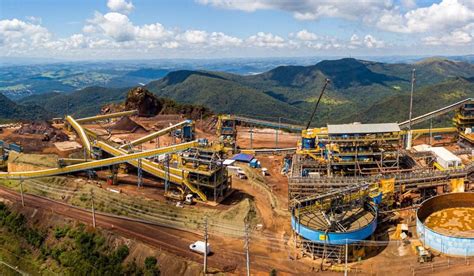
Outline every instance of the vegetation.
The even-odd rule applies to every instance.
[[[11,236],[18,237],[20,245],[16,245],[17,251],[15,254],[16,258],[7,260],[11,263],[19,261],[24,258],[28,257],[33,258],[30,263],[48,263],[47,267],[54,267],[60,274],[71,275],[159,275],[159,270],[157,266],[157,260],[153,257],[149,257],[145,260],[144,269],[140,268],[134,261],[124,264],[125,260],[129,254],[129,248],[125,245],[121,245],[116,248],[111,248],[104,237],[100,233],[96,232],[87,231],[82,224],[73,228],[69,226],[57,227],[52,230],[39,230],[32,227],[28,226],[26,218],[22,215],[11,210],[4,204],[0,202],[0,232],[5,228]],[[0,247],[6,246],[4,238],[0,239]],[[0,259],[5,255],[9,256],[7,252],[0,251]],[[21,269],[28,269],[27,264],[22,264]],[[47,238],[50,236],[54,237],[54,241]]]
[[[246,76],[220,72],[180,70],[168,73],[165,77],[151,82],[146,86],[149,90],[170,103],[171,110],[195,109],[195,105],[206,107],[217,113],[232,113],[274,120],[283,117],[284,122],[305,122],[327,77],[332,80],[323,98],[320,108],[314,121],[316,125],[357,121],[368,122],[402,121],[408,117],[403,104],[409,99],[411,73],[413,68],[417,71],[415,93],[417,99],[416,110],[434,109],[455,101],[461,97],[474,97],[474,92],[471,88],[474,81],[474,65],[466,62],[456,62],[444,59],[431,59],[413,64],[391,64],[346,58],[341,60],[323,61],[311,66],[281,66],[260,74]],[[38,104],[56,116],[61,116],[68,112],[78,117],[97,114],[104,104],[121,102],[125,99],[127,88],[105,88],[96,86],[87,88],[66,94],[53,93],[46,96],[31,96],[20,101],[21,104]],[[441,97],[431,95],[429,91],[435,91],[445,89]],[[448,82],[455,82],[455,87],[447,86]],[[160,75],[162,71],[148,73]],[[388,105],[396,99],[395,106]],[[147,72],[134,72],[139,75]],[[429,101],[430,105],[421,105]]]
[[[2,94],[0,94],[0,118],[3,122],[7,122],[10,120],[26,120],[45,119],[50,117],[53,115],[49,112],[48,112],[36,104],[34,103],[24,105],[15,103]]]

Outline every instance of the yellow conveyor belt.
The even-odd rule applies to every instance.
[[[157,163],[148,160],[143,158],[142,163],[142,169],[147,172],[159,178],[164,179],[168,177],[168,180],[179,185],[184,185],[189,188],[192,192],[197,194],[203,201],[207,201],[207,196],[199,189],[192,184],[187,180],[187,176],[188,172],[184,170],[176,168],[169,167],[169,174],[164,170],[160,168]],[[122,156],[126,154],[125,150],[115,148],[103,142],[98,142],[97,147],[110,154],[116,156]],[[128,163],[138,168],[138,160],[129,160]],[[188,148],[195,147],[198,145],[198,141],[193,141],[186,144],[193,143],[188,146]]]
[[[132,141],[128,144],[123,145],[119,148],[125,148],[128,146],[136,146],[142,144],[151,140],[155,138],[166,134],[170,132],[183,126],[192,124],[192,120],[186,120],[171,126],[167,127],[156,132],[154,132],[138,139]]]
[[[76,122],[82,124],[91,122],[96,121],[114,118],[120,117],[133,115],[137,113],[137,110],[133,110],[129,111],[125,111],[121,112],[113,113],[102,115],[100,115],[89,117],[78,119],[77,118]]]
[[[133,160],[151,157],[166,153],[178,151],[187,149],[196,145],[196,141],[189,142],[145,151],[117,156],[105,159],[91,161],[59,168],[46,169],[34,171],[18,172],[0,172],[0,178],[5,179],[24,179],[51,176],[81,171],[123,163]]]

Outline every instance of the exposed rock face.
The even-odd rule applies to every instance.
[[[151,117],[157,115],[161,111],[163,107],[161,103],[156,96],[143,87],[136,87],[128,92],[125,104],[125,109],[128,110],[138,109],[138,116],[145,117]]]

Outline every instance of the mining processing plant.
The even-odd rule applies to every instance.
[[[31,179],[84,172],[90,177],[97,171],[107,171],[107,185],[119,185],[119,175],[136,175],[138,189],[144,187],[144,180],[163,183],[163,197],[172,202],[198,203],[192,207],[196,213],[183,219],[188,223],[196,220],[195,215],[205,208],[229,208],[218,205],[230,197],[225,206],[242,200],[258,194],[253,188],[257,180],[265,184],[282,177],[274,186],[261,188],[276,199],[255,203],[258,210],[253,216],[258,216],[262,204],[269,204],[272,211],[277,202],[283,202],[280,214],[270,213],[270,217],[284,217],[285,225],[273,225],[274,228],[289,229],[291,237],[284,241],[296,252],[294,260],[320,260],[321,265],[376,260],[378,255],[363,249],[366,242],[391,242],[394,238],[388,235],[387,226],[395,213],[415,212],[416,227],[397,227],[397,238],[404,242],[418,240],[421,244],[418,249],[451,256],[474,256],[473,219],[474,197],[472,191],[473,154],[474,100],[469,98],[403,122],[328,124],[324,127],[310,128],[311,122],[325,88],[324,87],[307,126],[257,119],[229,114],[217,115],[213,129],[207,131],[197,130],[196,122],[183,118],[173,122],[167,122],[157,129],[147,128],[143,125],[149,119],[137,119],[130,121],[129,117],[137,116],[137,110],[124,111],[77,119],[69,115],[55,120],[55,124],[80,143],[80,150],[75,150],[75,156],[59,158],[57,167],[32,170],[11,170],[0,173],[0,179],[25,181]],[[414,126],[450,112],[454,114],[452,127],[415,129]],[[3,163],[14,162],[7,156],[25,152],[20,144],[0,142]],[[133,127],[146,129],[139,133],[113,134],[110,129],[124,122],[139,122]],[[408,224],[410,215],[398,216],[398,225]],[[265,147],[260,146],[259,134],[270,137]],[[295,139],[292,147],[282,147],[288,137]],[[264,217],[254,228],[265,228],[267,222]],[[232,196],[234,189],[245,191],[246,195]],[[262,168],[259,158],[267,161],[268,168]],[[160,145],[164,140],[168,141],[168,145]],[[273,175],[268,176],[269,168]]]

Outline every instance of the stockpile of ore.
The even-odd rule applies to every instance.
[[[124,117],[123,117],[112,126],[109,128],[112,130],[120,131],[133,132],[146,132],[146,131],[143,127],[127,116],[126,116]]]

